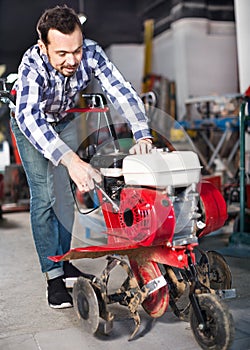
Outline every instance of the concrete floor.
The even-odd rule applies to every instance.
[[[169,309],[160,319],[152,320],[142,309],[140,313],[142,323],[138,335],[134,341],[128,342],[127,340],[133,329],[133,322],[129,317],[125,308],[119,305],[114,308],[115,316],[114,328],[110,335],[106,336],[99,332],[94,335],[86,333],[73,308],[62,310],[53,310],[48,307],[45,296],[46,284],[43,275],[41,274],[37,256],[35,251],[29,223],[29,213],[6,214],[0,224],[0,274],[1,278],[0,287],[0,350],[50,350],[55,349],[66,350],[71,349],[78,350],[115,349],[124,346],[129,349],[143,348],[145,350],[159,349],[194,350],[199,349],[188,323],[179,321]],[[250,349],[250,299],[249,268],[250,258],[226,256],[227,261],[231,269],[233,277],[233,286],[237,291],[237,297],[227,302],[234,319],[236,331],[232,350],[245,350]],[[223,249],[227,245],[229,234],[223,233],[204,238],[201,243],[203,247],[210,249]],[[94,260],[78,260],[74,263],[84,270],[98,275],[102,270],[106,261],[102,258]],[[85,245],[84,238],[84,229],[76,222],[74,233],[74,246],[80,246]]]

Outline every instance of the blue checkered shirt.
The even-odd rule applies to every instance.
[[[20,129],[37,150],[38,150],[55,165],[59,164],[61,157],[71,149],[63,142],[55,131],[50,123],[62,120],[66,115],[65,111],[74,107],[77,93],[85,89],[90,81],[93,74],[97,78],[103,90],[113,105],[120,115],[126,118],[130,125],[135,139],[137,140],[151,136],[148,127],[143,103],[129,83],[125,81],[122,75],[110,61],[100,46],[92,40],[84,39],[83,46],[83,55],[81,63],[75,74],[70,79],[65,77],[53,68],[49,62],[46,55],[41,54],[39,47],[35,45],[28,50],[24,55],[18,71],[18,79],[14,87],[17,93],[15,113],[17,122]]]

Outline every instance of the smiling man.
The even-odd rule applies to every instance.
[[[66,77],[72,76],[76,71],[80,64],[82,57],[83,46],[82,41],[82,33],[79,27],[76,27],[73,33],[65,34],[55,29],[50,29],[48,33],[46,41],[38,40],[38,43],[42,53],[48,56],[48,58],[52,66],[59,72]]]
[[[129,121],[136,143],[130,153],[137,153],[148,152],[151,148],[151,139],[143,104],[134,90],[108,58],[100,46],[94,41],[83,38],[80,21],[74,11],[66,6],[58,6],[44,12],[38,22],[37,29],[39,37],[38,43],[27,50],[22,59],[18,73],[18,79],[15,85],[16,93],[16,107],[12,114],[11,123],[27,178],[30,190],[30,208],[32,232],[42,271],[46,275],[47,281],[48,303],[52,308],[63,308],[72,306],[72,299],[65,286],[63,279],[67,277],[76,277],[83,273],[78,270],[70,263],[54,263],[46,257],[66,253],[70,248],[74,214],[74,203],[71,192],[69,177],[74,181],[80,191],[86,192],[94,188],[94,181],[101,182],[101,177],[98,171],[80,159],[76,152],[77,148],[75,131],[63,133],[74,117],[64,112],[75,106],[77,94],[87,87],[93,75],[99,82],[101,87],[117,111]],[[67,225],[61,222],[57,215],[60,211],[66,219]],[[60,195],[60,200],[53,194],[54,187]],[[48,166],[54,171],[48,173]]]

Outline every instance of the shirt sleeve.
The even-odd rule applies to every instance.
[[[94,76],[98,79],[103,90],[119,114],[125,118],[129,123],[134,136],[135,140],[152,137],[149,130],[148,121],[143,103],[136,92],[128,81],[125,80],[123,76],[112,62],[110,61],[105,53],[100,46],[96,44],[95,47],[95,51],[93,59]]]
[[[17,93],[16,108],[15,113],[17,122],[20,129],[34,147],[55,165],[57,165],[64,154],[71,150],[64,142],[63,142],[50,124],[46,121],[44,109],[46,101],[42,101],[41,97],[44,83],[44,79],[31,64],[27,65],[22,63],[19,69],[19,76]]]

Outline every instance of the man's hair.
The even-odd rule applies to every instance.
[[[48,38],[48,33],[50,29],[55,29],[59,31],[64,34],[71,34],[74,30],[77,25],[81,30],[81,24],[79,19],[76,13],[73,9],[68,7],[66,4],[62,6],[57,6],[53,8],[46,10],[42,15],[39,20],[37,24],[37,30],[39,37],[47,47],[49,43]]]

